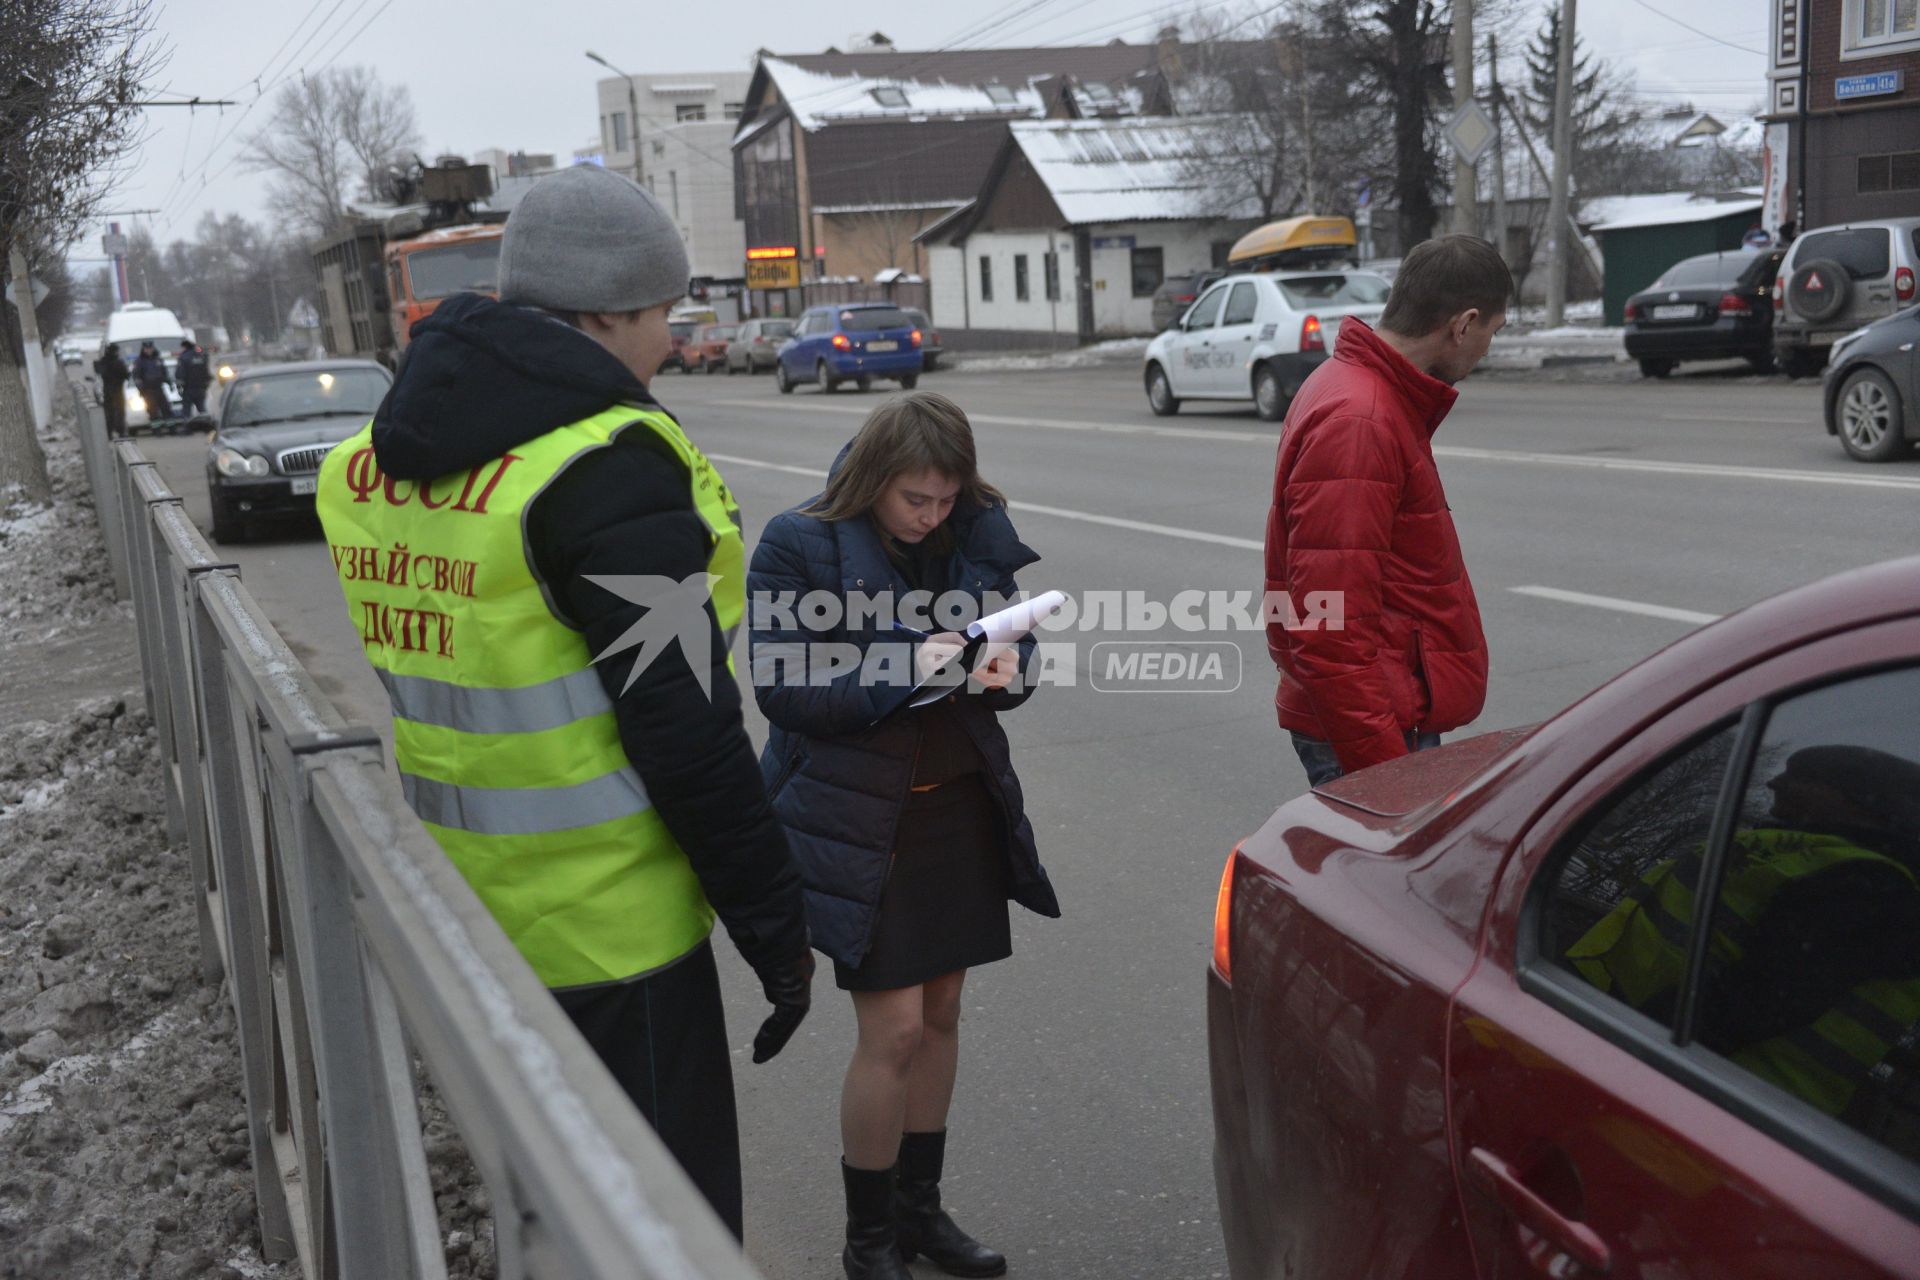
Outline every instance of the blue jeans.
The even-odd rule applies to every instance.
[[[1311,786],[1318,787],[1341,777],[1345,773],[1332,746],[1327,742],[1290,731],[1292,743],[1307,774]],[[1409,731],[1404,735],[1410,752],[1434,748],[1442,744],[1438,733]]]

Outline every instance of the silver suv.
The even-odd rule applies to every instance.
[[[1920,216],[1815,228],[1799,236],[1790,248],[1774,284],[1773,346],[1781,368],[1792,377],[1812,376],[1822,370],[1835,339],[1913,304],[1916,296],[1916,276],[1920,274]]]

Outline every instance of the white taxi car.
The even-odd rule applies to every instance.
[[[1382,314],[1391,286],[1384,276],[1343,266],[1291,271],[1261,271],[1225,276],[1201,295],[1172,327],[1154,339],[1145,353],[1143,375],[1148,404],[1157,416],[1175,415],[1184,400],[1252,401],[1261,420],[1280,421],[1305,378],[1334,350],[1342,320],[1356,316],[1370,323]]]

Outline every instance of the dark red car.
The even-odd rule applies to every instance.
[[[731,372],[727,365],[727,349],[735,334],[738,326],[729,324],[708,324],[700,327],[684,348],[684,370],[689,373],[699,369],[710,375],[721,369]]]
[[[1537,729],[1488,734],[1362,771],[1290,802],[1233,853],[1222,879],[1207,1001],[1217,1184],[1233,1280],[1433,1280],[1596,1276],[1827,1280],[1920,1276],[1920,558],[1849,573],[1759,604],[1682,639]]]

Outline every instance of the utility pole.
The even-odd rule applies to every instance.
[[[1554,159],[1548,225],[1552,238],[1547,297],[1546,326],[1552,328],[1564,325],[1569,263],[1569,191],[1572,142],[1571,107],[1577,0],[1562,0],[1556,63],[1552,148]]]
[[[1491,99],[1493,105],[1495,170],[1494,174],[1492,242],[1504,259],[1507,249],[1508,212],[1507,208],[1504,139],[1501,106],[1502,91],[1499,76],[1499,61],[1497,35],[1489,33],[1488,39]]]
[[[1474,77],[1473,0],[1453,0],[1451,43],[1454,83],[1454,102],[1458,110],[1474,100]],[[1456,149],[1454,160],[1453,200],[1454,204],[1453,231],[1462,234],[1478,234],[1477,177],[1475,165],[1461,156]]]

